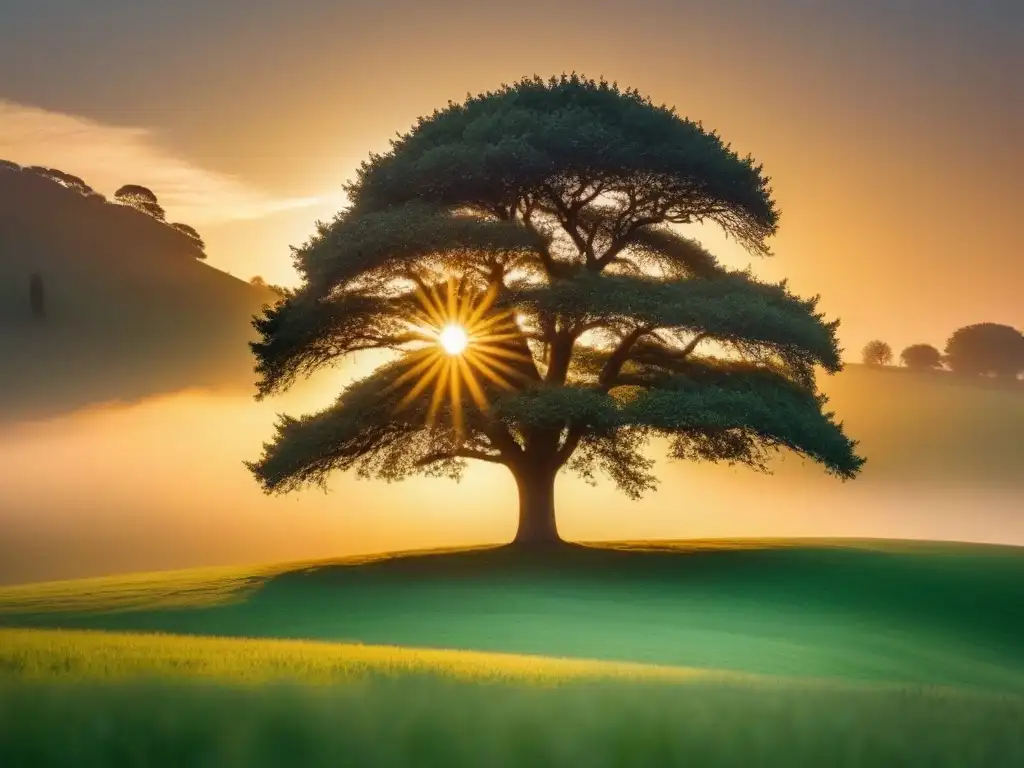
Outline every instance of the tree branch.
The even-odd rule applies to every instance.
[[[643,336],[654,329],[649,326],[639,326],[625,336],[609,358],[604,367],[599,377],[599,385],[605,392],[610,388],[609,384],[619,373],[622,367],[628,359],[636,342]]]
[[[611,387],[611,383],[619,373],[623,364],[627,361],[634,345],[643,336],[654,329],[647,326],[639,326],[625,336],[607,361],[599,377],[599,388],[606,393]],[[555,467],[562,468],[578,446],[586,431],[584,427],[570,426],[564,442],[557,450],[555,456]]]
[[[703,340],[708,337],[709,334],[705,333],[697,333],[694,337],[678,354],[678,359],[684,359],[694,352],[699,343]]]
[[[564,384],[572,357],[575,338],[571,333],[563,331],[556,333],[549,347],[548,368],[545,380],[549,383]]]
[[[565,441],[558,449],[555,455],[555,466],[558,470],[566,464],[579,444],[586,431],[582,428],[574,427],[570,428]]]
[[[504,465],[508,462],[500,455],[490,454],[478,450],[466,448],[461,448],[450,451],[441,451],[426,455],[416,462],[418,466],[425,466],[438,461],[455,458],[460,458],[480,461]]]
[[[549,184],[546,189],[556,213],[556,218],[575,244],[580,254],[584,256],[586,263],[590,266],[594,261],[593,249],[589,246],[577,227],[577,218],[578,210],[567,206],[554,189]]]
[[[708,333],[699,333],[682,349],[674,349],[668,346],[661,346],[646,344],[641,348],[634,349],[631,358],[638,362],[672,371],[674,367],[684,363],[694,351],[701,341],[708,337]]]
[[[642,227],[660,223],[664,220],[664,216],[656,216],[652,215],[635,219],[627,226],[624,232],[614,237],[610,245],[600,257],[595,259],[595,263],[598,269],[602,269],[614,259],[628,245],[633,234]]]
[[[532,215],[536,205],[531,201],[524,201],[523,205],[522,220],[526,229],[536,236],[543,244],[537,247],[537,251],[543,266],[549,278],[556,277],[557,267],[549,246],[545,241],[545,235],[537,228],[532,219]]]

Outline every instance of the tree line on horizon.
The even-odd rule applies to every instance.
[[[957,374],[973,376],[988,376],[1004,379],[1015,379],[1024,373],[1024,333],[1008,325],[986,322],[960,327],[949,337],[943,351],[928,343],[919,343],[908,346],[900,354],[900,363],[908,369],[920,371],[938,371],[946,369]],[[891,366],[894,360],[893,349],[885,341],[876,339],[867,343],[861,352],[864,364],[875,367]]]
[[[111,201],[104,195],[94,189],[79,177],[54,168],[42,166],[23,166],[11,161],[0,159],[0,171],[29,173],[48,180],[77,193],[91,201],[102,204],[115,204],[131,208],[147,215],[182,235],[194,249],[197,258],[203,260],[207,258],[204,241],[196,229],[187,224],[167,221],[166,213],[154,192],[147,187],[135,184],[126,184],[116,190]]]

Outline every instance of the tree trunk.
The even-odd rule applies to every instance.
[[[519,521],[517,533],[513,544],[524,549],[544,549],[558,546],[562,543],[557,530],[554,505],[555,472],[545,468],[529,468],[515,473],[519,494]]]

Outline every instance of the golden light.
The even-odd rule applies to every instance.
[[[405,409],[433,385],[426,421],[433,426],[445,399],[450,403],[453,429],[461,436],[464,422],[463,407],[466,393],[479,410],[486,411],[489,406],[486,391],[492,385],[502,389],[513,389],[535,370],[531,354],[513,313],[495,306],[497,294],[493,289],[479,294],[449,278],[446,290],[420,284],[416,292],[417,307],[408,321],[413,337],[424,342],[424,346],[407,354],[403,361],[406,368],[394,382],[393,387],[409,386],[408,390],[397,405],[396,410]]]
[[[469,337],[465,329],[458,325],[454,324],[448,324],[441,331],[438,337],[438,340],[443,349],[450,355],[459,355],[463,353],[469,345]]]

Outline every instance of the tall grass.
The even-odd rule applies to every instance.
[[[729,672],[631,663],[508,654],[303,641],[49,630],[0,630],[0,680],[96,682],[140,678],[201,679],[235,683],[256,683],[282,680],[315,685],[349,682],[371,675],[390,676],[424,674],[464,681],[500,680],[552,684],[573,680],[605,678],[676,682],[700,678],[754,680],[763,678]]]
[[[597,659],[768,675],[1024,690],[1024,658],[1019,647],[1024,631],[1024,548],[847,541],[732,541],[649,545],[617,548],[576,547],[547,560],[531,561],[501,548],[438,554],[143,575],[0,589],[0,626],[273,638]]]
[[[419,675],[387,677],[373,676],[341,685],[306,688],[274,685],[247,687],[141,682],[102,685],[15,682],[0,685],[0,763],[6,768],[64,766],[259,768],[266,766],[438,767],[652,766],[731,766],[842,767],[1010,768],[1024,764],[1024,704],[1018,699],[918,691],[908,692],[697,683],[677,685],[617,681],[575,682],[550,689],[510,682],[488,684],[460,682]]]

